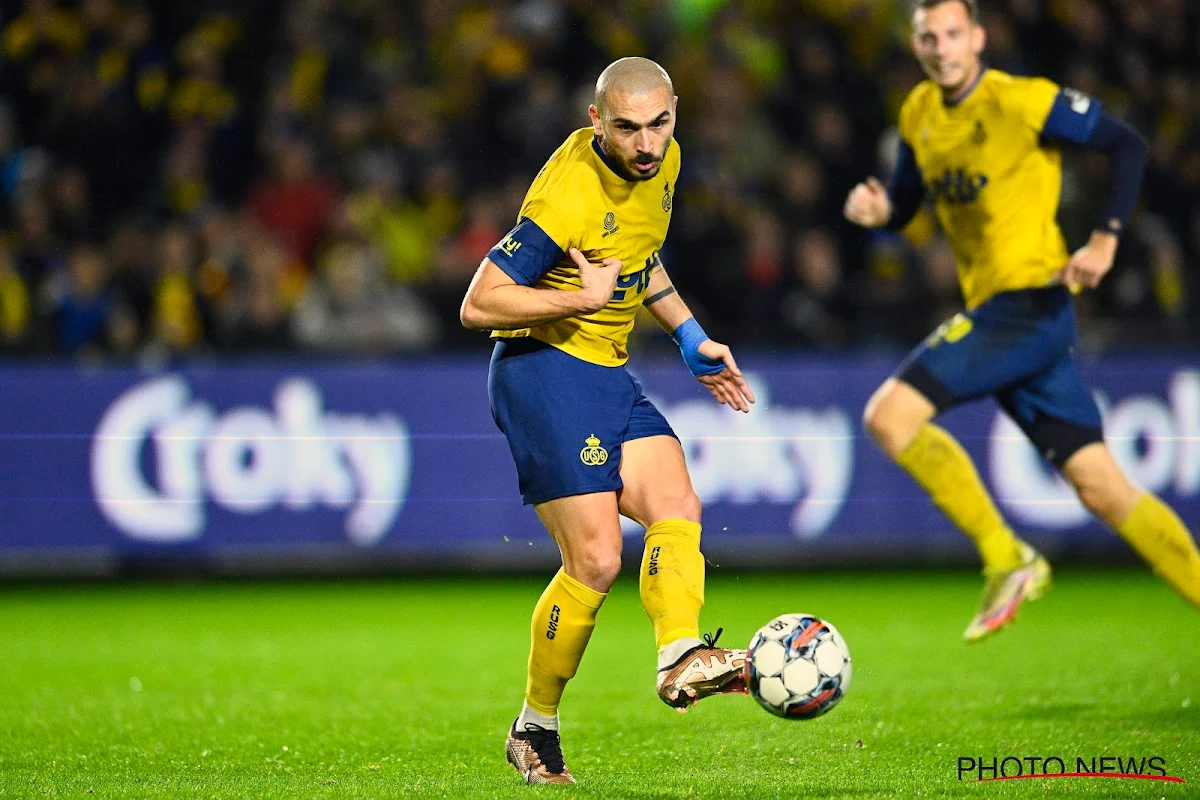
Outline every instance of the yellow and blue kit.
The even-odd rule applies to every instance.
[[[494,420],[507,439],[516,465],[523,502],[531,505],[570,495],[617,490],[622,487],[619,473],[622,443],[633,439],[674,434],[666,420],[644,396],[640,383],[625,370],[628,338],[667,233],[680,164],[679,144],[671,140],[657,176],[643,181],[628,181],[611,168],[591,128],[576,130],[551,157],[532,184],[519,213],[517,225],[487,256],[519,285],[564,290],[580,289],[578,270],[566,252],[575,247],[593,264],[615,256],[623,265],[612,299],[601,311],[516,331],[498,331],[489,374],[489,396]]]
[[[628,181],[610,168],[591,128],[575,131],[546,163],[529,190],[520,211],[518,225],[487,256],[520,285],[569,290],[581,288],[577,270],[566,251],[577,247],[589,262],[598,264],[613,256],[624,265],[613,296],[607,306],[594,314],[574,317],[528,329],[492,332],[495,338],[533,337],[583,360],[605,366],[620,366],[628,360],[627,342],[653,269],[660,264],[659,255],[670,223],[674,189],[680,168],[679,146],[672,140],[656,177],[643,181]]]
[[[1119,234],[1134,209],[1148,150],[1139,134],[1105,113],[1097,100],[1044,79],[1016,77],[986,69],[958,102],[947,103],[939,86],[927,80],[914,89],[900,111],[900,154],[888,189],[893,206],[889,228],[903,228],[928,197],[954,253],[967,311],[944,324],[907,358],[896,374],[932,401],[939,410],[993,394],[1048,460],[1060,466],[1083,445],[1102,440],[1100,413],[1072,355],[1077,332],[1071,293],[1056,278],[1071,256],[1056,221],[1062,183],[1061,144],[1076,144],[1110,153],[1110,195],[1097,229]]]

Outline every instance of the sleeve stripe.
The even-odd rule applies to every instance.
[[[1081,93],[1068,89],[1062,89],[1057,96],[1042,127],[1041,136],[1046,140],[1070,142],[1077,144],[1088,144],[1101,114],[1102,106],[1099,101]]]
[[[487,257],[519,285],[533,286],[564,257],[564,250],[532,219],[522,218],[503,240],[490,250]]]

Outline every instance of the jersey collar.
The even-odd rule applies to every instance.
[[[943,103],[946,108],[953,108],[959,106],[971,96],[977,88],[985,75],[989,69],[981,66],[980,71],[976,78],[958,98],[953,101],[948,101],[943,93]]]
[[[594,152],[599,159],[614,177],[624,180],[626,179],[618,173],[613,163],[605,153],[600,145],[598,136],[594,134],[592,140],[592,148]]]

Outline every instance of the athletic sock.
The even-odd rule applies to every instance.
[[[987,571],[1017,568],[1023,561],[1020,544],[996,507],[968,454],[946,430],[926,422],[911,443],[896,457],[896,461],[921,485],[947,517],[975,543]]]
[[[675,640],[660,648],[658,654],[658,669],[661,670],[676,663],[683,654],[694,647],[701,645],[702,641],[696,637],[684,637]]]
[[[1154,495],[1147,493],[1141,496],[1129,516],[1117,527],[1117,531],[1151,567],[1186,599],[1194,605],[1200,608],[1200,554],[1186,527],[1174,511]]]
[[[545,715],[532,708],[527,701],[523,705],[521,713],[514,724],[514,729],[519,732],[524,732],[526,723],[532,723],[548,730],[559,730],[559,717],[557,713],[553,715]]]
[[[704,601],[705,563],[700,550],[701,524],[681,519],[671,519],[654,523],[647,529],[640,575],[640,593],[643,606],[653,625],[656,645],[660,649],[682,639],[699,640],[698,620]]]
[[[595,591],[569,576],[561,568],[541,596],[534,610],[531,625],[531,648],[529,657],[525,700],[528,707],[545,717],[555,717],[566,684],[576,673],[594,626],[597,613],[608,594]]]

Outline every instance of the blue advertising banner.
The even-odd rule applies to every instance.
[[[521,506],[506,442],[493,425],[486,397],[486,362],[482,356],[395,364],[241,363],[152,374],[130,369],[0,367],[0,563],[40,553],[87,552],[123,556],[214,556],[355,553],[402,563],[406,558],[437,557],[443,564],[542,564],[555,553],[532,510]],[[705,504],[705,551],[747,565],[784,566],[815,562],[963,561],[972,551],[911,481],[866,439],[860,421],[862,405],[895,363],[873,357],[743,356],[741,361],[760,401],[748,416],[718,406],[679,364],[632,365],[683,441],[694,483]],[[1145,356],[1110,358],[1086,370],[1105,413],[1106,435],[1119,461],[1139,484],[1165,497],[1194,528],[1200,523],[1200,358]],[[942,421],[966,445],[1014,526],[1051,552],[1124,552],[1123,544],[1091,520],[1071,492],[992,403],[984,402],[953,411]]]

